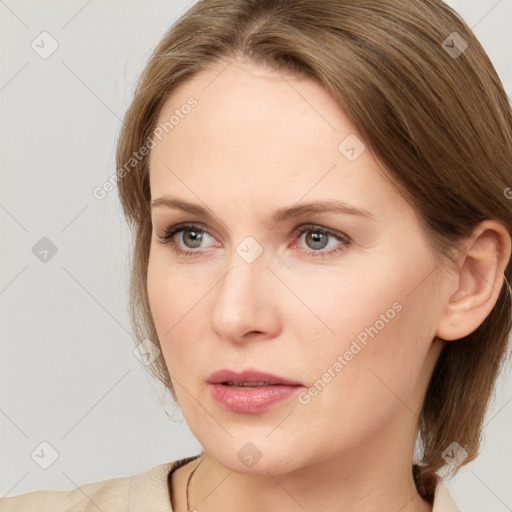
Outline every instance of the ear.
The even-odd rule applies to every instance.
[[[477,225],[472,234],[465,242],[467,252],[459,259],[457,286],[451,293],[440,318],[437,327],[436,336],[444,340],[453,340],[462,338],[470,334],[479,327],[492,310],[496,303],[504,283],[504,271],[511,256],[511,238],[508,232],[501,223],[491,220],[487,220]]]

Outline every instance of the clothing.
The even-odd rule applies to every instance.
[[[10,497],[0,498],[0,512],[96,512],[100,511],[105,512],[172,512],[170,497],[169,480],[170,473],[176,469],[199,457],[197,455],[154,466],[144,471],[128,477],[118,477],[84,484],[70,490],[37,490]],[[440,480],[437,486],[432,512],[461,512],[452,499],[444,482]]]

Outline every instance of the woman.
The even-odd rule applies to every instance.
[[[0,510],[139,510],[164,511],[369,510],[449,512],[459,510],[441,478],[477,457],[483,420],[511,331],[512,111],[496,71],[472,31],[449,7],[437,0],[201,0],[182,16],[161,40],[142,75],[119,137],[117,159],[119,197],[135,238],[131,282],[131,316],[138,340],[155,340],[154,374],[166,385],[203,448],[202,454],[159,465],[133,476],[89,483],[71,491],[38,491],[0,500]]]

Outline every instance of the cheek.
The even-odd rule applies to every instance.
[[[163,355],[170,373],[172,373],[169,363],[171,359],[169,357],[170,341],[175,336],[175,332],[180,320],[183,316],[180,305],[183,303],[179,301],[180,289],[172,279],[172,275],[162,262],[153,254],[149,257],[147,284],[148,297],[151,313],[158,337]]]
[[[149,258],[147,284],[148,296],[151,313],[159,340],[163,356],[170,374],[180,379],[180,368],[193,368],[200,360],[200,340],[204,338],[199,330],[204,328],[204,321],[207,317],[207,313],[204,309],[208,300],[201,300],[207,291],[201,286],[201,282],[185,272],[180,272],[179,267],[171,268],[163,255],[153,255]]]
[[[421,262],[414,261],[408,266],[404,259],[402,273],[383,269],[373,275],[369,272],[340,276],[338,285],[335,279],[321,286],[321,280],[313,287],[303,287],[301,291],[311,309],[317,314],[317,320],[311,315],[298,315],[294,337],[302,343],[303,362],[309,379],[308,384],[319,390],[316,396],[311,398],[310,405],[324,410],[319,416],[319,429],[327,414],[332,415],[332,427],[338,429],[346,428],[346,418],[351,418],[351,426],[365,430],[404,407],[403,402],[413,404],[419,377],[433,338],[434,317],[430,296],[430,284],[427,279],[411,293],[414,283],[420,282],[425,273]],[[304,334],[312,320],[318,328],[316,335]],[[332,410],[328,404],[337,404]]]

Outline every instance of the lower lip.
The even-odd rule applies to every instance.
[[[290,398],[298,394],[304,386],[274,385],[255,387],[238,387],[219,384],[209,384],[210,390],[213,398],[224,408],[234,412],[250,414],[262,412],[274,404]]]

